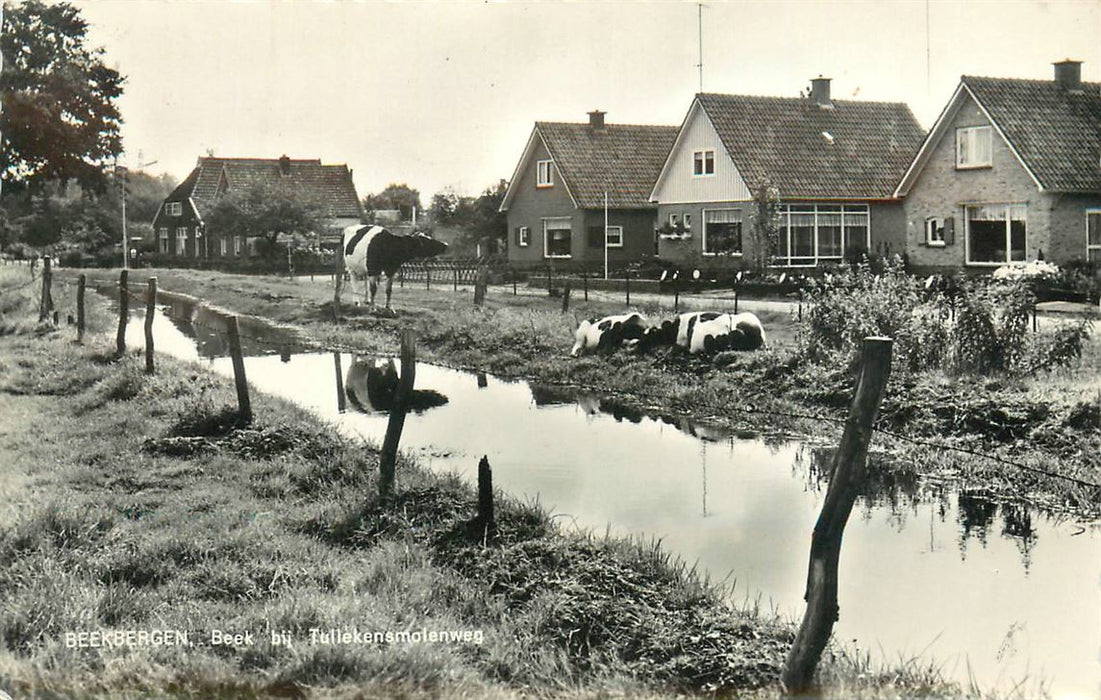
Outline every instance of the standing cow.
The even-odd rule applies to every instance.
[[[403,263],[408,261],[436,256],[446,251],[448,245],[423,234],[397,235],[380,226],[355,226],[345,228],[343,234],[343,251],[345,263],[352,285],[354,299],[358,293],[357,284],[365,278],[370,282],[363,292],[364,299],[372,308],[381,275],[386,274],[386,309],[390,310],[393,279]]]

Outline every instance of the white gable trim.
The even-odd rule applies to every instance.
[[[578,202],[571,192],[565,177],[558,165],[558,162],[536,125],[533,129],[523,153],[515,169],[498,212],[507,212],[516,191],[519,187],[520,175],[529,164],[534,154],[537,143],[541,143],[553,161],[557,178],[566,189],[575,207],[579,208]]]
[[[933,151],[945,136],[950,125],[967,97],[973,101],[1036,186],[1040,192],[1045,191],[1044,187],[982,103],[967,86],[965,82],[961,80],[960,84],[930,131],[900,182],[894,193],[894,198],[905,197],[913,186],[930,158]]]
[[[681,126],[676,140],[668,155],[650,196],[650,201],[661,204],[710,202],[717,201],[750,201],[753,197],[745,179],[730,153],[726,142],[720,134],[707,110],[697,96],[685,120]],[[703,175],[689,174],[694,172],[694,154],[700,150],[714,152],[714,168],[711,174]]]
[[[697,95],[690,107],[680,126],[676,139],[668,154],[649,197],[649,201],[657,203],[656,194],[661,186],[672,163],[675,159],[674,156],[679,151],[687,131],[686,127],[693,118],[696,111],[702,111],[702,106]]]

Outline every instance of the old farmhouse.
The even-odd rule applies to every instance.
[[[653,184],[678,131],[674,126],[606,124],[603,112],[593,111],[587,123],[536,122],[499,209],[507,214],[509,235],[508,259],[511,266],[526,268],[539,267],[551,261],[595,269],[603,264],[606,247],[609,264],[615,266],[653,256],[656,205],[648,200]],[[607,243],[605,247],[605,219],[607,214]]]
[[[907,251],[911,265],[920,269],[990,268],[1009,263],[1042,259],[1062,264],[1078,260],[1101,261],[1101,84],[1081,82],[1081,62],[1067,60],[1055,64],[1054,80],[1006,79],[964,76],[894,193],[905,198]]]
[[[291,159],[285,155],[277,159],[200,157],[196,166],[188,176],[163,202],[154,219],[153,224],[157,239],[157,253],[192,258],[219,258],[250,255],[254,253],[251,241],[207,229],[205,219],[217,199],[230,191],[262,186],[295,193],[305,201],[318,207],[326,230],[318,233],[339,232],[343,227],[360,222],[363,214],[349,168],[345,165],[324,165],[317,159]]]
[[[904,209],[894,190],[922,141],[924,132],[905,104],[831,99],[829,78],[814,78],[809,95],[793,98],[699,93],[692,103],[649,197],[658,206],[659,232],[658,254],[664,259],[716,269],[744,267],[761,252],[748,234],[754,197],[762,187],[774,187],[779,196],[780,233],[772,263],[780,267],[809,267],[840,262],[846,254],[870,250],[885,253],[903,253]]]

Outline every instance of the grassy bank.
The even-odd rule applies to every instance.
[[[4,416],[0,516],[0,687],[18,697],[184,697],[329,696],[446,697],[735,695],[774,697],[779,668],[793,631],[786,623],[728,605],[723,595],[653,545],[563,532],[536,507],[498,498],[499,541],[486,545],[469,526],[476,498],[463,484],[400,460],[395,501],[383,508],[375,499],[378,453],[369,446],[336,437],[310,415],[268,396],[253,396],[254,423],[246,429],[232,427],[233,384],[198,367],[162,358],[151,377],[138,356],[111,358],[113,321],[101,300],[91,299],[88,341],[78,346],[71,328],[38,324],[32,291],[16,290],[6,270],[0,281],[0,410]],[[934,667],[910,662],[869,670],[866,659],[835,653],[824,661],[825,694],[840,697],[963,696],[963,691],[941,683]],[[311,630],[468,631],[470,639],[450,643],[311,644]],[[181,630],[189,643],[176,646],[74,646],[80,635],[101,630]],[[254,637],[229,646],[211,644],[214,629]],[[67,287],[54,294],[61,309],[72,303]]]
[[[769,335],[769,349],[753,353],[727,353],[709,362],[665,351],[638,358],[622,352],[613,357],[567,358],[577,319],[622,312],[621,302],[585,302],[575,293],[569,313],[560,312],[561,301],[541,294],[513,295],[510,287],[494,288],[482,309],[473,308],[469,288],[456,293],[446,284],[426,291],[420,284],[394,290],[397,314],[391,317],[352,307],[350,290],[344,292],[343,321],[333,323],[331,286],[326,279],[253,277],[179,270],[157,270],[161,289],[184,291],[240,313],[254,314],[302,327],[323,347],[392,353],[400,326],[416,328],[424,358],[447,365],[614,393],[625,405],[710,418],[750,430],[796,434],[828,443],[836,442],[854,384],[852,368],[844,362],[822,365],[804,362],[795,355],[796,337],[805,326],[790,313],[773,309],[759,312]],[[881,424],[888,432],[877,433],[874,446],[894,454],[896,467],[990,492],[1092,517],[1101,514],[1101,492],[1085,484],[1101,484],[1101,338],[1094,332],[1085,343],[1082,359],[1071,367],[1034,372],[1031,376],[955,376],[938,371],[893,372],[881,415]],[[667,301],[650,296],[634,306],[654,318],[671,314]]]

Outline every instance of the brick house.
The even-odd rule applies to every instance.
[[[907,252],[912,265],[919,269],[989,268],[1012,262],[1042,259],[1062,264],[1075,260],[1101,260],[1101,84],[1081,82],[1080,61],[1056,62],[1054,80],[1025,80],[964,76],[896,190],[896,195],[905,198]]]
[[[293,192],[306,201],[319,207],[325,231],[320,232],[324,238],[339,234],[343,227],[361,222],[363,212],[349,169],[346,165],[322,165],[318,159],[296,160],[285,156],[275,159],[200,157],[195,168],[165,199],[154,218],[153,225],[156,238],[156,251],[160,254],[194,258],[220,258],[250,255],[254,253],[252,242],[207,229],[205,219],[219,197],[232,190],[240,190],[262,185]]]
[[[893,191],[923,140],[924,132],[906,104],[830,99],[830,78],[814,78],[809,95],[792,98],[701,93],[695,96],[649,198],[658,205],[659,255],[667,260],[721,269],[740,269],[756,255],[749,232],[754,195],[767,182],[779,190],[781,229],[773,264],[779,267],[814,267],[822,263],[840,262],[847,253],[870,250],[886,253],[902,253],[904,240],[903,207]]]
[[[654,229],[656,206],[648,200],[655,179],[678,130],[670,126],[606,124],[603,112],[593,111],[588,123],[536,122],[499,209],[507,214],[509,236],[507,250],[510,266],[533,269],[549,262],[583,265],[592,270],[603,266],[605,251],[605,204],[607,200],[609,265],[616,266],[649,258],[654,254]]]

